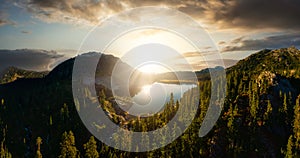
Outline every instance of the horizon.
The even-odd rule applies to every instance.
[[[63,59],[59,59],[59,60],[52,63],[52,67],[51,68],[47,67],[48,68],[45,67],[41,69],[41,67],[33,67],[35,66],[33,63],[32,67],[27,68],[22,65],[21,66],[12,64],[10,65],[6,65],[5,67],[1,67],[2,65],[0,67],[0,73],[4,72],[7,69],[13,67],[11,68],[15,68],[28,71],[43,72],[50,72],[56,67],[62,63],[70,59],[75,58],[78,56],[91,53],[98,53],[106,55],[111,55],[118,58],[118,59],[122,61],[119,57],[112,55],[114,54],[103,53],[95,51],[89,51],[69,57],[64,57]],[[233,66],[239,62],[239,61],[247,58],[253,54],[257,53],[264,50],[273,50],[282,49],[293,48],[293,47],[299,50],[300,50],[300,48],[298,48],[292,45],[292,46],[281,48],[273,49],[269,49],[267,48],[256,51],[249,53],[249,55],[244,57],[239,60],[230,61],[229,64],[225,64],[223,68],[227,69]],[[143,73],[156,74],[161,74],[171,72],[196,72],[204,70],[210,68],[215,68],[219,66],[218,64],[217,66],[211,67],[205,67],[201,69],[190,71],[178,70],[180,71],[170,71],[154,72],[145,72]],[[2,51],[23,51],[21,50],[37,51],[56,52],[53,50],[33,49],[23,48],[25,49],[8,50],[10,49],[0,49],[0,57]],[[226,61],[228,59],[222,59]],[[1,62],[1,57],[0,60]]]

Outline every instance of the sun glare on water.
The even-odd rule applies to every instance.
[[[142,87],[142,91],[148,94],[150,94],[150,92],[152,85],[146,85]]]

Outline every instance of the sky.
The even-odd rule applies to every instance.
[[[33,70],[50,70],[59,62],[76,55],[80,47],[80,52],[99,51],[95,46],[103,41],[111,35],[109,32],[117,32],[125,28],[116,21],[112,25],[117,25],[119,26],[97,35],[97,40],[86,45],[82,50],[82,43],[91,30],[98,26],[103,26],[108,22],[104,20],[134,8],[149,6],[155,6],[174,9],[186,14],[200,24],[202,28],[206,30],[224,60],[225,66],[229,66],[257,51],[264,49],[272,49],[294,46],[300,49],[300,0],[294,0],[188,0],[117,0],[1,0],[0,9],[0,68],[8,65],[21,67]],[[168,35],[167,31],[153,30],[148,29],[142,33],[133,32],[119,43],[120,48],[111,53],[118,56],[118,52],[122,51],[126,45],[126,41],[137,39],[138,35],[142,35],[142,40],[146,37],[155,37],[154,40],[162,39],[171,40],[172,35]],[[117,16],[115,18],[127,24],[135,23],[156,15],[156,13],[144,12],[138,12],[125,17]],[[187,49],[181,49],[182,55],[190,60],[196,69],[205,68],[198,59],[199,53],[197,50]],[[178,27],[182,30],[190,29],[184,18],[177,18]],[[168,17],[175,17],[169,12],[165,12],[160,15]],[[157,23],[164,24],[166,20],[158,19]],[[219,59],[213,61],[208,61],[212,63],[218,63]],[[204,47],[200,49],[201,53],[206,51]]]

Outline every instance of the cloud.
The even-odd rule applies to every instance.
[[[300,10],[299,8],[300,4],[300,0],[272,0],[270,3],[270,0],[208,0],[165,0],[157,2],[153,0],[139,1],[139,3],[136,3],[137,0],[134,1],[130,0],[126,1],[131,7],[133,3],[135,7],[139,6],[150,5],[165,5],[169,7],[175,8],[183,12],[188,14],[194,18],[201,20],[208,23],[212,25],[216,25],[220,28],[232,28],[259,29],[279,29],[300,30]]]
[[[217,44],[219,45],[223,45],[227,43],[225,41],[221,41]]]
[[[221,59],[217,60],[209,61],[207,62],[212,62],[213,64],[217,66],[222,66],[219,64],[223,62],[225,67],[227,68],[232,66],[236,64],[239,60],[227,59]]]
[[[185,57],[187,58],[192,57],[197,57],[201,56],[201,53],[197,52],[186,52],[182,54],[184,58]],[[181,57],[181,56],[180,55],[180,57]]]
[[[272,49],[287,47],[293,46],[300,47],[300,33],[289,33],[291,34],[287,34],[271,36],[259,39],[247,39],[241,38],[235,39],[230,42],[234,45],[231,45],[227,46],[222,49],[222,52],[236,51],[240,51],[257,50],[263,49],[267,48]]]
[[[64,59],[64,56],[56,53],[55,51],[38,50],[28,49],[20,49],[16,50],[0,50],[0,71],[1,71],[6,68],[11,66],[18,67],[24,69],[38,71],[45,71],[50,70],[60,62]]]
[[[206,47],[202,48],[202,51],[198,52],[199,51],[189,52],[185,52],[180,55],[176,56],[176,59],[181,59],[182,57],[189,58],[197,58],[206,56],[213,55],[218,53],[218,50],[211,47]]]
[[[194,69],[192,70],[198,71],[203,69],[208,68],[208,66],[214,67],[219,66],[224,66],[220,64],[223,63],[224,63],[225,68],[231,67],[231,66],[235,65],[238,61],[239,60],[227,59],[217,59],[215,60],[211,60],[198,62],[194,62],[190,64],[178,64],[175,66],[179,66],[177,67],[184,69],[189,69],[191,67]]]
[[[20,32],[23,34],[31,34],[33,32],[24,30]]]
[[[181,69],[186,70],[190,70],[192,67],[193,71],[197,71],[207,68],[207,65],[204,63],[195,63],[193,64],[177,64],[176,66]]]
[[[50,23],[53,22],[58,22],[73,23],[77,24],[84,23],[97,24],[103,18],[120,11],[124,9],[123,3],[117,0],[59,0],[22,0],[17,2],[19,6],[24,8],[31,13],[37,18]]]
[[[11,25],[15,26],[16,24],[17,23],[8,19],[9,15],[5,12],[4,11],[0,11],[0,27],[6,25]]]
[[[3,26],[7,24],[8,22],[6,20],[2,19],[0,19],[0,26]]]
[[[191,15],[200,13],[201,4],[199,1],[187,0],[164,0],[160,1],[152,0],[125,0],[121,1],[117,0],[20,0],[16,1],[17,5],[24,8],[35,16],[35,17],[47,22],[55,22],[78,23],[82,23],[86,22],[92,24],[97,24],[107,17],[113,14],[132,8],[144,6],[166,6],[178,9]]]
[[[159,1],[155,0],[77,0],[16,0],[19,6],[23,6],[36,17],[45,21],[50,22],[84,23],[97,24],[110,15],[132,8],[144,6],[165,6],[177,9],[209,25],[213,25],[219,28],[232,29],[241,28],[250,30],[275,29],[300,30],[300,8],[299,10],[300,0],[217,0],[163,0]]]
[[[233,44],[237,44],[241,42],[242,42],[245,37],[243,36],[238,38],[237,38],[231,41],[230,43]]]
[[[212,21],[218,22],[221,27],[235,28],[258,29],[268,29],[270,28],[277,29],[300,30],[300,19],[299,21],[300,14],[300,10],[299,8],[300,4],[300,0],[250,0],[230,0],[228,1],[224,1],[220,6],[216,6],[210,5],[211,6],[208,10],[208,14],[212,14]]]

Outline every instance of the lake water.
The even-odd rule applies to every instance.
[[[174,101],[178,100],[182,97],[185,92],[192,88],[198,86],[195,84],[168,84],[155,82],[154,84],[148,85],[143,86],[142,90],[132,98],[134,103],[134,104],[130,109],[130,113],[134,115],[143,115],[149,114],[151,115],[159,112],[163,110],[165,103],[169,101],[171,93],[173,93],[174,99]]]

